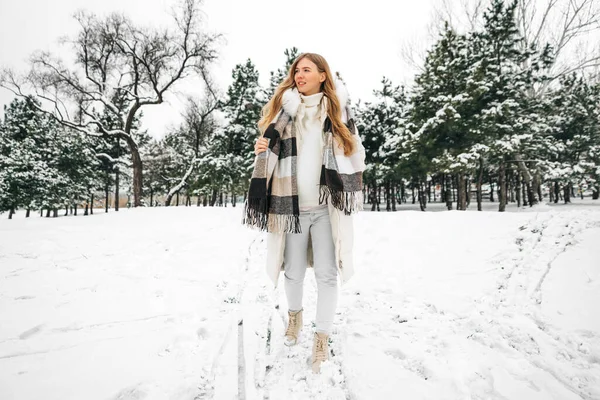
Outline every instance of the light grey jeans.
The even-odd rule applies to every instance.
[[[314,261],[314,270],[318,291],[316,321],[316,331],[330,334],[337,305],[338,297],[337,269],[335,263],[335,250],[332,236],[331,225],[327,206],[314,210],[300,212],[300,222],[302,233],[298,234],[286,233],[284,258],[285,270],[285,289],[289,310],[294,311],[302,310],[303,286],[307,265],[307,254],[309,235],[309,230],[312,242]]]

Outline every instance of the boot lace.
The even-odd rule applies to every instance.
[[[327,360],[327,356],[326,349],[327,338],[325,338],[317,336],[316,345],[316,360],[324,361]]]
[[[289,314],[289,321],[287,329],[285,335],[294,339],[297,339],[298,314],[299,313],[294,313],[296,314]]]

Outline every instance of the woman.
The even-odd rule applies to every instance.
[[[244,224],[268,231],[267,273],[277,287],[279,271],[284,270],[289,320],[285,335],[285,345],[296,345],[303,324],[302,307],[303,283],[307,265],[313,266],[318,288],[317,311],[312,356],[312,371],[318,374],[322,362],[329,358],[328,344],[338,299],[337,277],[339,273],[343,284],[353,275],[352,249],[353,243],[352,214],[362,209],[362,173],[364,169],[364,149],[352,118],[345,85],[338,79],[334,79],[325,58],[313,53],[302,53],[293,63],[286,78],[277,88],[273,97],[264,108],[258,125],[263,135],[255,144],[256,159],[245,208]]]

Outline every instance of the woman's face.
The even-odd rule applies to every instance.
[[[305,57],[297,64],[294,77],[297,89],[301,93],[306,96],[320,92],[321,83],[325,81],[326,76],[325,72],[319,72],[315,63]]]

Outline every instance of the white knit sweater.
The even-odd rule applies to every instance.
[[[303,211],[326,206],[319,206],[319,183],[321,170],[323,149],[323,124],[326,114],[321,102],[324,93],[319,93],[308,96],[300,95],[302,102],[298,110],[296,122],[298,155],[297,156],[297,184],[300,210]]]

